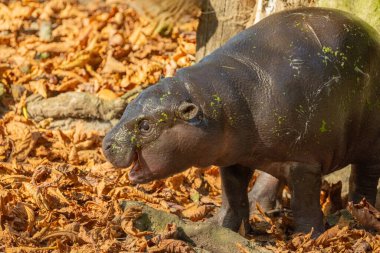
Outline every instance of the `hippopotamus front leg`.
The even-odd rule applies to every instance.
[[[245,231],[248,231],[249,227],[248,221],[249,215],[249,204],[247,192],[247,188],[252,175],[254,171],[252,169],[238,165],[231,166],[225,167],[220,168],[220,172],[222,181],[222,206],[216,218],[219,224],[230,229],[234,231],[238,231],[241,224],[244,221]]]
[[[311,228],[314,228],[314,237],[324,231],[323,219],[323,215],[321,211],[320,199],[321,179],[321,169],[320,165],[314,165],[298,163],[294,163],[290,169],[289,185],[292,193],[291,203],[291,207],[294,216],[296,233],[297,232],[309,233]]]
[[[376,165],[368,166],[359,164],[351,165],[350,186],[350,194],[349,199],[355,203],[359,202],[364,196],[368,202],[374,206],[375,206],[377,190],[378,181],[380,176],[380,165]]]

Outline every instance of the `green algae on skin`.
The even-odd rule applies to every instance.
[[[160,102],[162,102],[168,97],[172,94],[171,93],[169,90],[167,93],[162,94],[160,98]]]
[[[135,135],[132,135],[130,138],[130,142],[133,144],[137,142],[137,139]]]
[[[325,53],[333,53],[333,51],[331,47],[329,47],[323,46],[322,51]]]
[[[327,122],[324,120],[322,120],[322,124],[319,130],[320,130],[321,133],[324,133],[328,131],[327,126]]]
[[[210,106],[212,109],[212,117],[215,118],[217,117],[219,113],[218,112],[219,110],[222,106],[222,101],[221,97],[217,94],[213,94],[212,97],[212,101],[210,102]]]
[[[233,114],[228,117],[228,122],[231,126],[235,126],[237,125],[237,121],[239,116],[236,115],[236,113],[231,113]]]
[[[320,53],[317,55],[322,57],[323,64],[324,63],[327,67],[328,61],[333,62],[331,58],[329,57],[334,57],[338,62],[342,68],[343,68],[348,59],[344,52],[342,52],[338,50],[334,50],[330,47],[326,46],[323,46],[322,49],[322,54]]]
[[[294,27],[298,29],[302,32],[305,32],[305,28],[304,27],[301,23],[302,22],[296,21],[295,22]]]
[[[116,151],[114,150],[119,150],[117,151],[121,150],[121,146],[120,148],[116,143],[112,143],[111,146],[111,150]]]
[[[212,95],[212,96],[215,102],[216,101],[218,103],[220,103],[222,101],[219,95],[216,94]]]
[[[137,133],[133,133],[129,131],[128,132],[129,136],[130,135],[129,139],[131,144],[138,148],[142,147],[141,146],[141,141],[138,137]]]
[[[278,123],[278,125],[282,125],[284,122],[286,118],[286,116],[279,116],[277,117]]]
[[[161,117],[158,121],[158,123],[166,122],[168,119],[169,118],[167,114],[163,112],[161,113]]]

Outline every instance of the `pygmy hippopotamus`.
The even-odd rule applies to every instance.
[[[115,167],[127,167],[133,165],[129,175],[130,180],[136,183],[143,183],[162,178],[181,172],[192,166],[206,167],[212,165],[220,166],[222,182],[222,206],[217,219],[220,224],[236,231],[249,214],[247,185],[255,168],[277,176],[287,176],[292,194],[291,206],[295,219],[296,231],[307,232],[313,227],[316,235],[324,230],[322,213],[319,198],[322,176],[354,163],[353,178],[355,185],[352,195],[355,201],[365,196],[372,204],[375,200],[377,183],[380,175],[380,43],[379,34],[367,24],[353,15],[337,10],[321,8],[301,8],[275,13],[237,35],[198,63],[178,71],[174,77],[165,78],[142,92],[126,109],[120,121],[106,136],[103,143],[104,154]]]

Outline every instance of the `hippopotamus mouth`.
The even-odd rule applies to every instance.
[[[139,151],[135,151],[132,164],[131,169],[129,173],[129,178],[132,183],[144,183],[150,181],[151,176],[149,175],[147,175],[146,170],[143,166],[143,162],[141,158],[142,158],[141,154],[139,154]]]

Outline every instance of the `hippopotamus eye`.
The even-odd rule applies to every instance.
[[[141,120],[139,123],[139,129],[141,133],[145,133],[145,134],[150,132],[151,130],[151,126],[148,121],[149,120]]]

